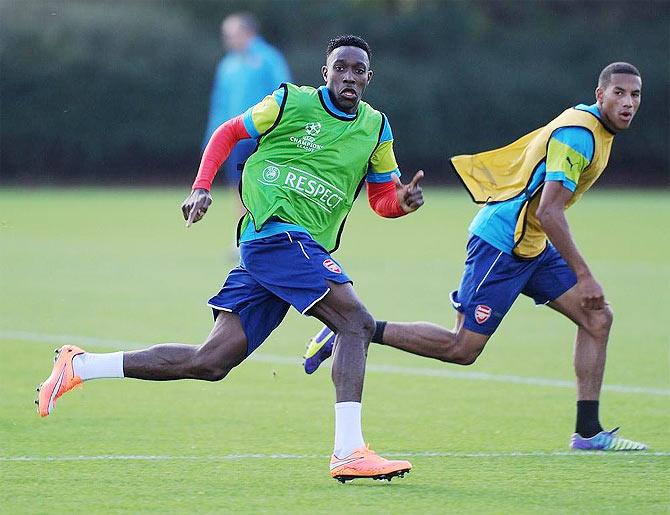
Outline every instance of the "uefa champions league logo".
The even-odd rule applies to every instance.
[[[310,153],[322,149],[322,145],[315,142],[315,137],[319,135],[322,127],[319,122],[309,122],[304,127],[305,134],[300,136],[290,136],[289,140],[299,148]]]
[[[275,166],[267,166],[262,173],[264,181],[269,182],[275,182],[279,178],[280,174],[280,170]]]
[[[305,129],[306,133],[310,136],[314,137],[318,135],[320,132],[321,128],[321,124],[318,122],[311,122],[306,124]]]

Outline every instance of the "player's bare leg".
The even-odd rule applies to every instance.
[[[332,377],[336,392],[335,416],[336,422],[335,445],[330,467],[332,477],[342,482],[357,478],[390,479],[397,476],[401,477],[411,469],[411,464],[403,460],[387,460],[379,456],[365,446],[361,426],[361,403],[368,344],[374,332],[375,323],[373,318],[357,297],[350,283],[338,284],[329,282],[331,291],[308,312],[336,331],[337,342],[332,369]]]
[[[337,344],[332,367],[332,378],[335,386],[337,402],[360,402],[362,397],[363,384],[368,345],[374,332],[375,324],[374,319],[369,313],[357,297],[350,283],[340,284],[330,283],[331,291],[307,313],[314,316],[330,327],[334,328],[337,334]]]
[[[157,381],[181,379],[197,379],[211,381],[221,380],[236,366],[246,358],[247,340],[237,314],[221,311],[217,317],[215,324],[205,342],[200,346],[181,344],[161,344],[146,349],[124,353],[123,365],[125,377]]]
[[[577,325],[577,331],[574,349],[574,366],[577,379],[577,400],[598,400],[602,384],[606,359],[606,351],[610,330],[613,320],[613,313],[607,304],[604,309],[596,310],[585,309],[580,304],[580,299],[575,286],[552,302],[548,305],[567,317]]]
[[[436,324],[425,322],[377,322],[377,327],[372,342],[382,344],[417,355],[455,364],[468,365],[473,364],[483,350],[490,336],[477,333],[463,328],[464,314],[457,312],[455,327],[450,330]],[[307,373],[313,373],[320,365],[324,361],[329,358],[335,347],[335,335],[327,325],[315,337],[311,339],[306,352],[304,366]]]
[[[603,379],[608,339],[613,320],[613,313],[607,303],[603,309],[589,310],[581,306],[581,299],[575,286],[550,303],[550,307],[566,316],[577,325],[577,331],[574,348],[574,364],[577,386],[577,419],[575,432],[572,437],[570,445],[574,450],[639,451],[648,448],[645,444],[617,436],[618,427],[611,431],[604,431],[599,420],[599,400]]]
[[[464,314],[457,313],[455,327],[451,330],[429,322],[387,322],[382,334],[380,343],[417,355],[431,358],[446,362],[464,365],[471,365],[482,352],[490,336],[477,333],[463,328]]]
[[[239,320],[239,315],[221,311],[208,338],[202,345],[164,344],[137,351],[99,354],[91,354],[73,345],[65,345],[57,351],[56,358],[51,374],[38,388],[37,410],[41,416],[48,416],[53,409],[56,399],[87,380],[101,378],[128,377],[156,381],[182,379],[196,379],[212,381],[223,379],[232,369],[243,361],[246,355],[247,341]]]

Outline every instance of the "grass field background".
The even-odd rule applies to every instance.
[[[667,323],[670,301],[669,196],[665,193],[592,192],[568,214],[574,234],[616,312],[600,409],[605,426],[621,425],[623,435],[649,443],[650,451],[640,454],[576,454],[566,449],[575,419],[572,357],[573,325],[549,310],[521,297],[477,363],[469,368],[448,365],[371,345],[364,395],[364,435],[374,449],[387,456],[409,457],[415,467],[410,475],[391,483],[360,480],[341,486],[328,476],[328,457],[332,449],[334,396],[327,368],[307,377],[300,366],[304,343],[319,325],[293,311],[257,353],[222,382],[153,383],[130,380],[97,380],[60,399],[52,416],[39,420],[33,405],[35,386],[49,374],[53,349],[70,340],[93,352],[135,348],[158,342],[200,343],[211,327],[211,313],[204,303],[220,286],[233,263],[230,258],[235,221],[232,197],[218,191],[207,218],[186,231],[178,209],[185,191],[156,189],[122,190],[85,190],[0,191],[0,511],[5,513],[61,511],[198,512],[247,511],[292,512],[443,512],[666,513],[670,508],[670,361]],[[400,220],[378,219],[361,199],[349,218],[337,259],[356,283],[357,291],[376,318],[432,321],[451,326],[454,316],[447,297],[460,278],[469,221],[476,209],[463,191],[428,190],[423,211]]]

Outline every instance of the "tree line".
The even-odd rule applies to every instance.
[[[500,146],[543,124],[570,105],[592,103],[598,73],[608,62],[622,60],[634,63],[643,74],[643,102],[632,129],[616,138],[609,171],[601,179],[603,183],[636,186],[668,186],[668,141],[670,66],[670,3],[662,1],[608,2],[521,1],[314,0],[171,0],[137,0],[52,2],[3,0],[0,4],[1,92],[0,180],[6,184],[74,184],[104,182],[124,184],[189,183],[199,161],[214,68],[222,54],[218,30],[220,20],[232,11],[247,10],[259,16],[265,38],[285,52],[296,83],[318,85],[328,37],[343,33],[360,34],[371,43],[374,77],[365,99],[388,115],[395,135],[396,154],[403,170],[426,169],[428,184],[455,183],[447,164],[447,156]]]

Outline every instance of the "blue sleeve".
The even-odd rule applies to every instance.
[[[251,107],[244,112],[242,117],[245,128],[250,137],[256,139],[276,122],[284,96],[285,91],[284,88],[279,88],[270,95],[268,95],[260,102]]]
[[[248,108],[243,115],[243,122],[246,129],[251,138],[256,139],[260,136],[260,132],[257,129],[254,123],[252,115],[253,115],[253,110],[255,106]],[[272,94],[278,105],[281,106],[284,96],[285,91],[284,88],[277,88]]]
[[[285,91],[284,87],[276,89],[273,93],[273,95],[276,100],[278,105],[281,106],[282,104],[285,92]]]
[[[393,135],[392,130],[390,124],[386,115],[382,113],[383,119],[383,126],[382,133],[380,138],[379,145],[385,142],[393,140]]]
[[[392,175],[400,177],[401,173],[397,165],[393,151],[393,135],[391,127],[387,117],[382,112],[383,120],[383,124],[379,143],[372,158],[366,177],[366,181],[372,183],[383,183],[392,181]],[[394,167],[390,171],[384,172],[375,172],[373,164],[376,164],[387,169]]]
[[[563,127],[554,132],[547,146],[546,167],[545,181],[553,181],[560,182],[568,189],[574,192],[582,172],[588,167],[593,158],[594,152],[594,143],[593,134],[583,127]]]
[[[366,182],[373,183],[382,183],[391,182],[394,175],[401,177],[401,171],[397,168],[389,172],[377,173],[373,173],[372,171],[368,171],[366,178]]]
[[[581,154],[589,162],[593,159],[594,151],[594,140],[592,134],[586,128],[580,127],[564,127],[557,130],[553,133],[552,138],[570,147],[575,151]]]
[[[253,106],[246,110],[243,114],[243,123],[246,130],[252,139],[257,139],[260,135],[253,122],[252,113],[253,115]]]

